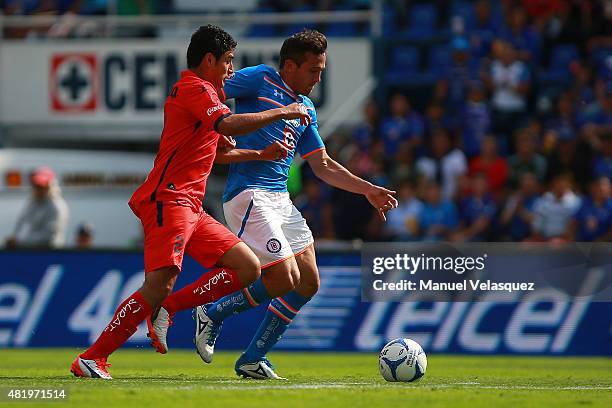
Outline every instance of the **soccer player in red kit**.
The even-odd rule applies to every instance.
[[[142,287],[121,303],[110,322],[93,345],[75,359],[70,370],[76,376],[109,379],[107,358],[137,330],[138,325],[163,305],[165,316],[155,319],[170,324],[172,313],[212,301],[242,288],[256,280],[261,274],[259,260],[244,243],[226,228],[204,212],[202,207],[207,179],[213,165],[221,135],[237,135],[246,134],[278,120],[287,119],[310,120],[306,108],[299,104],[257,113],[233,114],[221,101],[224,97],[222,89],[226,79],[233,75],[233,53],[236,46],[235,40],[219,27],[209,25],[200,27],[192,36],[187,53],[187,68],[171,90],[164,107],[164,124],[159,150],[152,169],[146,180],[135,192],[128,203],[143,225],[145,277]],[[181,267],[185,251],[206,268],[218,267],[169,297]],[[261,151],[235,151],[238,160],[262,159]],[[152,338],[153,344],[160,352],[168,351],[164,339]],[[154,333],[148,320],[150,333]]]

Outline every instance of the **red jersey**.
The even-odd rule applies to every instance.
[[[175,84],[166,100],[164,108],[164,124],[158,153],[154,162],[154,166],[144,183],[135,191],[130,200],[129,205],[134,211],[143,202],[174,201],[181,205],[188,205],[196,211],[201,211],[208,177],[211,171],[215,158],[219,134],[216,130],[219,122],[231,113],[228,107],[221,102],[213,85],[195,75],[191,70],[182,71],[180,80]]]

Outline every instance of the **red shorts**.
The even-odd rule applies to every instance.
[[[181,270],[184,253],[185,251],[200,264],[207,268],[214,266],[221,257],[241,240],[234,234],[204,211],[194,212],[190,207],[182,206],[172,202],[152,202],[139,205],[138,214],[144,229],[144,257],[145,271],[147,272],[174,265]]]

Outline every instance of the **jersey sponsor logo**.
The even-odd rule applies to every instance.
[[[267,250],[272,253],[278,253],[282,248],[281,242],[277,239],[273,238],[269,240],[268,241],[266,245]]]
[[[51,101],[50,105],[52,112],[62,113],[66,112],[70,113],[94,111],[97,107],[98,87],[97,59],[95,54],[81,53],[70,53],[68,54],[56,54],[51,57],[50,83],[49,93]]]
[[[213,107],[212,107],[207,110],[207,115],[210,116],[215,112],[224,108],[223,107],[222,105],[217,105]]]

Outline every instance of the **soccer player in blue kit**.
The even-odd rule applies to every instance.
[[[304,30],[285,40],[280,51],[280,71],[266,65],[243,68],[226,82],[224,89],[227,99],[235,99],[237,113],[257,112],[274,107],[283,107],[295,102],[303,104],[309,110],[310,124],[294,120],[279,121],[236,140],[236,148],[260,150],[279,140],[289,151],[287,157],[276,161],[251,161],[231,164],[223,199],[225,217],[230,229],[250,247],[258,257],[262,266],[262,277],[244,289],[220,299],[214,303],[196,307],[196,346],[199,354],[206,363],[212,362],[214,346],[224,319],[271,300],[264,318],[247,349],[235,364],[236,373],[245,377],[265,379],[280,379],[266,357],[267,352],[274,346],[299,311],[316,293],[319,287],[319,274],[317,268],[312,234],[300,212],[294,206],[287,191],[288,173],[296,151],[309,163],[315,175],[332,186],[365,196],[384,220],[386,212],[398,205],[393,191],[372,184],[354,175],[327,155],[319,133],[315,108],[308,96],[320,79],[326,63],[327,40],[324,35],[314,30]]]

